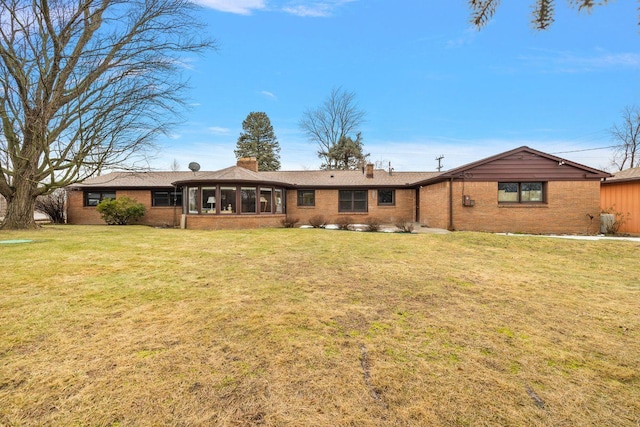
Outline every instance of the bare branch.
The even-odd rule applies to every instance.
[[[131,165],[145,156],[155,137],[179,119],[184,100],[181,95],[186,85],[179,78],[183,57],[215,46],[213,42],[201,37],[202,27],[194,17],[195,6],[190,0],[35,0],[28,2],[20,0],[0,0],[0,168],[0,192],[9,200],[26,197],[31,199],[91,176],[106,168]]]
[[[619,170],[623,170],[629,168],[640,167],[640,109],[636,106],[626,106],[622,113],[622,123],[613,125],[610,131],[611,136],[618,142],[611,164]]]
[[[331,93],[325,100],[321,106],[315,109],[305,111],[299,123],[300,129],[304,131],[310,141],[318,145],[318,155],[330,169],[332,164],[330,152],[343,138],[354,137],[359,133],[359,128],[365,121],[366,113],[358,107],[355,98],[355,93],[342,90],[341,88],[334,88]]]

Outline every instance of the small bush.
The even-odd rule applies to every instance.
[[[137,202],[137,201],[126,196],[115,199],[104,199],[97,205],[96,209],[101,215],[105,222],[110,225],[126,225],[138,220],[144,216],[146,210],[143,204]]]
[[[281,220],[281,224],[286,228],[291,228],[295,227],[295,224],[299,222],[299,218],[287,217],[286,217]]]
[[[40,212],[46,214],[54,224],[65,224],[66,192],[64,189],[60,188],[55,190],[51,193],[46,195],[38,196],[36,200],[36,204],[35,209]]]
[[[371,232],[376,232],[380,231],[381,225],[380,219],[371,217],[366,220],[366,227],[367,225],[366,231]]]
[[[405,218],[401,218],[395,222],[395,226],[398,228],[399,232],[406,233],[410,233],[414,230],[414,226],[413,222]]]
[[[338,217],[335,222],[339,229],[342,230],[347,230],[349,229],[349,225],[353,222],[352,218],[347,216],[343,216],[345,217]]]
[[[617,211],[614,207],[610,207],[610,208],[602,210],[601,214],[611,214],[614,218],[613,222],[605,224],[605,234],[617,234],[620,228],[627,220],[629,214],[624,214],[621,212]]]
[[[326,225],[326,222],[324,216],[320,215],[315,215],[309,219],[309,224],[315,228],[320,228]]]

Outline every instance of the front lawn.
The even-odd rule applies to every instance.
[[[469,233],[419,235],[288,229],[233,231],[200,231],[128,227],[49,226],[37,231],[0,231],[0,240],[28,239],[31,243],[0,244],[0,425],[95,426],[209,425],[224,426],[638,426],[640,422],[640,243],[619,241],[582,241]]]

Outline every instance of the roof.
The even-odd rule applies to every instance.
[[[181,179],[185,179],[193,175],[193,172],[134,172],[128,171],[126,172],[113,172],[103,175],[86,179],[82,183],[78,183],[71,186],[73,188],[109,187],[116,188],[143,188],[147,187],[151,188],[166,187],[172,187],[174,182]]]
[[[294,187],[369,187],[374,186],[378,187],[391,186],[395,187],[410,186],[421,180],[428,179],[440,174],[439,172],[391,172],[381,169],[374,170],[372,178],[368,178],[362,170],[327,170],[295,171],[261,172],[266,176],[272,177],[275,180],[289,183]]]
[[[432,184],[451,179],[457,179],[491,181],[507,179],[579,180],[621,179],[622,172],[611,178],[611,174],[524,146],[444,172],[391,172],[381,169],[374,170],[373,177],[367,177],[364,170],[319,170],[258,172],[239,166],[233,166],[216,171],[178,172],[115,172],[88,179],[71,187],[87,189],[92,187],[111,188],[157,188],[212,183],[246,183],[279,185],[292,188],[394,187],[398,188]],[[635,168],[634,172],[628,172],[632,178],[627,179],[640,179],[640,168]]]
[[[613,183],[627,182],[636,181],[640,181],[640,167],[634,167],[636,168],[631,168],[615,173],[613,177],[605,179],[604,184]]]
[[[467,180],[486,181],[508,179],[520,180],[525,179],[564,180],[587,179],[598,180],[612,176],[607,172],[599,170],[524,146],[452,169],[435,177],[419,183],[421,185],[434,183],[450,179],[463,178]]]
[[[216,171],[180,172],[113,172],[101,176],[90,178],[81,183],[76,184],[71,187],[84,189],[93,187],[128,188],[151,188],[179,186],[206,182],[266,183],[280,185],[287,187],[382,187],[389,186],[398,187],[414,185],[418,181],[427,179],[440,174],[439,172],[389,172],[382,169],[375,170],[372,178],[367,178],[362,170],[304,171],[290,171],[256,172],[237,166],[233,166]]]

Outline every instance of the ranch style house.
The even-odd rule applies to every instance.
[[[297,218],[300,225],[307,224],[312,217],[320,215],[330,224],[341,217],[350,217],[354,223],[364,223],[372,217],[382,224],[410,221],[429,227],[457,230],[522,233],[593,234],[599,231],[600,197],[600,183],[611,174],[524,146],[444,172],[401,172],[379,169],[369,164],[359,170],[317,170],[260,172],[254,158],[240,158],[236,165],[218,171],[176,172],[112,172],[69,187],[67,217],[69,224],[104,224],[95,207],[103,199],[127,196],[144,204],[148,211],[139,223],[154,226],[181,227],[191,229],[234,229],[282,226],[283,218]]]

